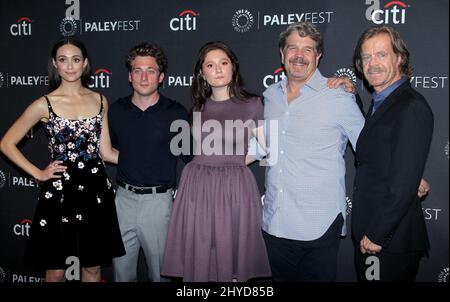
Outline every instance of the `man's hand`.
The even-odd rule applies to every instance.
[[[360,250],[362,254],[368,253],[369,254],[381,253],[382,247],[381,246],[374,243],[370,241],[366,235],[365,234],[360,242]]]
[[[334,89],[338,88],[339,86],[343,85],[344,90],[349,93],[355,94],[356,92],[356,87],[354,84],[348,77],[344,76],[342,77],[336,77],[328,78],[327,85],[329,88]]]
[[[422,179],[421,180],[418,190],[418,197],[421,198],[428,194],[429,190],[430,190],[430,186],[428,182],[426,180]]]

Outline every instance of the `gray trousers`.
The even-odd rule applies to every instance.
[[[114,273],[116,282],[137,282],[137,267],[140,248],[142,247],[147,262],[149,278],[152,282],[169,281],[160,276],[169,222],[173,202],[172,189],[165,193],[137,194],[120,187],[119,187],[116,193],[115,201],[120,229],[126,252],[126,255],[119,257],[113,259]]]

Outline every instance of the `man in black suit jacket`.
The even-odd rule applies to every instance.
[[[429,247],[427,232],[421,205],[417,192],[431,143],[433,128],[433,114],[425,98],[410,86],[411,68],[409,64],[409,53],[404,42],[397,31],[388,26],[378,26],[365,31],[359,40],[354,55],[354,62],[357,69],[364,74],[365,78],[374,91],[372,104],[367,115],[366,122],[357,142],[356,151],[356,161],[357,165],[353,198],[352,225],[353,238],[355,242],[355,262],[359,281],[375,280],[386,281],[414,281],[420,260]]]

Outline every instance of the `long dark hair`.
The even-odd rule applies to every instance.
[[[85,46],[77,37],[73,36],[69,36],[61,39],[54,44],[51,54],[48,60],[48,67],[49,89],[49,93],[55,90],[61,85],[61,79],[59,74],[53,64],[53,60],[56,60],[56,55],[59,48],[67,44],[69,44],[79,48],[82,54],[83,60],[88,59],[88,63],[84,69],[81,78],[81,82],[82,86],[87,88],[91,80],[91,73],[90,60]]]
[[[230,47],[223,42],[219,41],[209,42],[202,46],[199,52],[198,59],[194,69],[194,73],[192,87],[192,91],[193,111],[201,111],[207,98],[211,96],[212,90],[210,86],[204,78],[201,73],[202,66],[208,53],[213,50],[223,50],[230,60],[232,65],[232,78],[228,88],[230,96],[235,97],[240,100],[246,100],[252,97],[257,96],[244,89],[242,76],[240,75],[239,64],[237,57]]]

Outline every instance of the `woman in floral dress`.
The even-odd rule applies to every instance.
[[[117,164],[118,151],[112,148],[109,136],[107,120],[107,99],[87,88],[90,78],[90,65],[86,49],[82,42],[73,37],[67,37],[55,43],[49,61],[49,71],[50,93],[34,101],[15,122],[1,140],[0,149],[10,160],[39,181],[41,189],[25,257],[25,265],[46,271],[45,281],[64,281],[67,266],[78,262],[81,267],[81,276],[71,275],[71,279],[86,281],[101,281],[101,267],[111,264],[112,258],[125,254],[117,219],[112,185],[105,171],[104,160]],[[47,167],[40,169],[30,162],[16,146],[37,122],[42,122],[48,136],[51,161]]]

